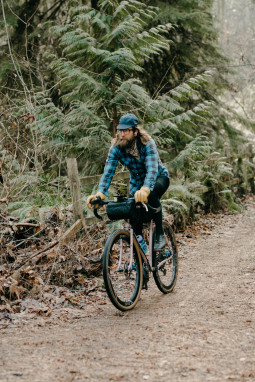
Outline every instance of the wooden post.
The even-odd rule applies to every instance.
[[[80,218],[84,223],[84,217],[82,204],[81,199],[80,180],[79,180],[77,163],[76,158],[67,158],[66,160],[67,164],[67,168],[69,181],[70,185],[72,200],[74,217],[75,221],[79,220]]]
[[[248,158],[250,162],[254,164],[254,155],[253,148],[252,144],[249,144],[248,147]],[[253,176],[251,175],[248,180],[248,181],[250,185],[251,191],[254,195],[255,193],[255,178],[253,174]],[[253,173],[254,175],[254,172]]]

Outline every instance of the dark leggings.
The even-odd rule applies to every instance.
[[[156,181],[155,185],[148,198],[148,204],[155,208],[157,208],[161,206],[160,199],[169,187],[169,178],[165,176],[159,176]],[[160,233],[163,231],[162,226],[162,208],[160,211],[154,214],[153,215],[153,219],[155,223],[156,227],[156,230]],[[135,221],[131,221],[131,224],[133,228],[136,235],[138,235],[142,234],[143,225],[141,222]]]
[[[155,185],[148,198],[148,204],[155,208],[159,207],[161,205],[160,200],[160,199],[169,187],[169,178],[165,176],[159,176],[156,181]]]

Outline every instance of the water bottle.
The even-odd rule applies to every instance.
[[[145,255],[148,251],[148,247],[143,237],[141,236],[143,235],[137,235],[136,237],[139,244]]]

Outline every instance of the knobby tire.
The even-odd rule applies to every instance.
[[[134,238],[133,249],[133,259],[132,270],[129,269],[130,255],[130,232],[126,230],[116,230],[108,238],[105,245],[103,256],[103,276],[106,290],[109,297],[114,306],[121,311],[125,311],[133,309],[139,300],[142,287],[142,263],[138,245]],[[120,262],[120,258],[121,246],[122,248],[122,259]]]
[[[156,284],[159,290],[163,293],[168,293],[172,292],[175,286],[177,280],[178,270],[178,253],[176,241],[174,233],[169,223],[163,221],[163,227],[164,233],[166,240],[166,246],[164,250],[160,252],[153,252],[153,266],[155,270],[153,272],[153,276]],[[158,269],[158,265],[163,262],[163,265]]]

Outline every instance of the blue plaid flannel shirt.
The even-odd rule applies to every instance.
[[[118,162],[127,167],[130,172],[130,196],[133,196],[137,190],[138,190],[143,186],[147,187],[151,190],[153,189],[158,176],[169,176],[167,169],[163,166],[158,154],[155,142],[152,138],[145,146],[138,139],[138,148],[140,155],[140,160],[138,160],[124,150],[116,146],[112,146],[109,151],[105,166],[104,171],[99,183],[98,190],[99,191],[108,196],[108,190],[116,169]]]

